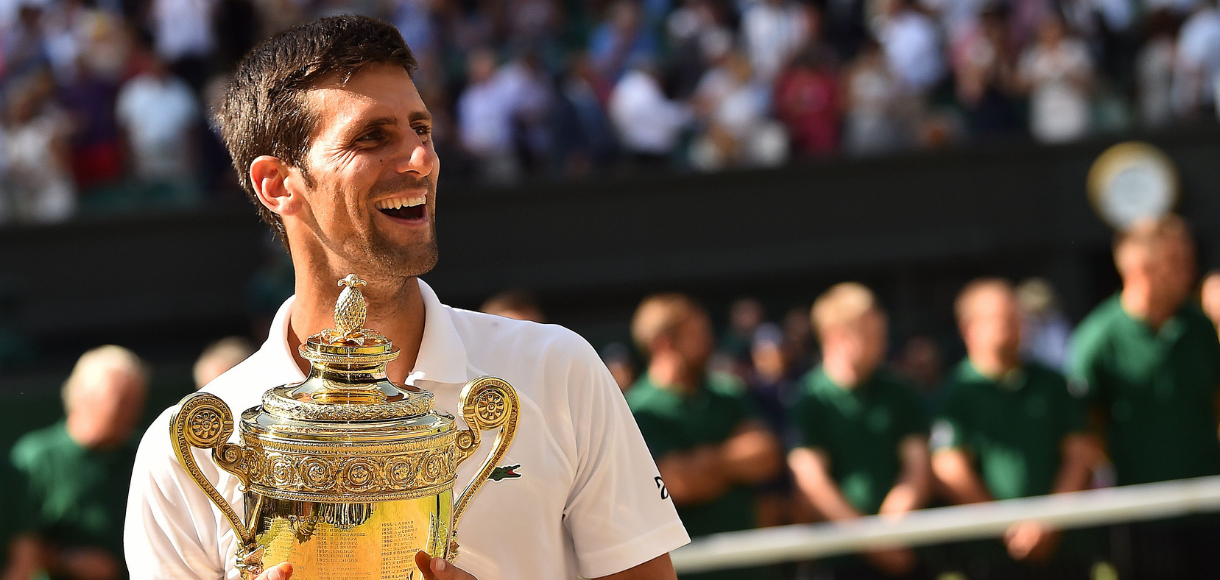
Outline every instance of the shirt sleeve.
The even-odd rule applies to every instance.
[[[794,439],[797,447],[818,448],[829,451],[830,445],[830,437],[826,429],[820,402],[812,395],[808,393],[802,393],[798,398],[793,408],[790,424],[795,426],[796,431]]]
[[[665,554],[689,542],[689,538],[665,489],[659,473],[625,400],[608,370],[589,344],[575,335],[572,341],[575,345],[568,382],[571,386],[568,404],[574,431],[576,453],[575,476],[564,512],[564,523],[570,533],[581,577],[595,578],[621,572]]]
[[[237,545],[234,530],[178,463],[169,438],[170,408],[155,420],[142,439],[134,465],[124,528],[124,550],[131,580],[240,580],[233,561]],[[243,508],[236,478],[220,472],[211,459],[200,450],[194,450],[196,462],[203,473],[241,515]]]
[[[1068,390],[1071,395],[1087,404],[1097,403],[1103,395],[1102,358],[1103,334],[1086,321],[1077,330],[1071,341],[1070,355],[1066,369]]]
[[[944,387],[944,399],[943,403],[934,416],[929,443],[933,451],[948,449],[960,449],[966,447],[966,427],[969,415],[961,389],[957,388],[956,383],[950,383]]]

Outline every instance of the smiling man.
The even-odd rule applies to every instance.
[[[613,379],[590,345],[566,329],[448,308],[419,277],[437,263],[436,213],[439,166],[431,138],[431,117],[412,82],[415,60],[396,29],[376,20],[348,16],[318,20],[281,33],[256,48],[241,62],[217,117],[243,185],[290,253],[295,269],[295,296],[283,304],[260,351],[203,389],[222,398],[235,414],[258,404],[265,389],[302,380],[309,365],[296,352],[305,338],[331,325],[338,280],[353,271],[367,280],[368,326],[389,337],[402,353],[387,369],[390,379],[433,391],[438,409],[454,413],[460,388],[470,379],[487,373],[513,383],[522,399],[522,416],[515,440],[503,461],[503,477],[486,485],[463,517],[461,555],[451,564],[422,554],[416,558],[428,579],[528,580],[584,578],[674,580],[667,552],[689,541],[670,500],[658,491],[658,471]],[[125,552],[132,579],[237,579],[234,558],[237,542],[233,530],[177,463],[168,436],[169,409],[159,417],[142,440],[133,476],[125,530]],[[199,466],[231,504],[241,509],[239,482],[196,449]],[[459,487],[471,478],[478,462],[470,461],[458,470]],[[285,580],[289,566],[269,569],[260,580]]]

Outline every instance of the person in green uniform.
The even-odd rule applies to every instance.
[[[965,286],[956,302],[956,316],[968,356],[949,375],[931,436],[933,471],[951,503],[964,504],[1083,490],[1087,488],[1101,452],[1095,438],[1087,434],[1083,407],[1069,394],[1064,376],[1039,364],[1021,361],[1021,317],[1015,290],[1006,280],[981,278]],[[1059,547],[1059,533],[1034,521],[1013,525],[1003,537],[1003,546],[987,543],[965,547],[964,569],[972,580],[1086,578],[1091,562],[1088,554],[1068,554]]]
[[[20,529],[10,548],[8,566],[0,576],[8,580],[44,578],[70,580],[114,580],[126,577],[122,547],[122,527],[135,450],[132,437],[146,397],[147,375],[144,364],[132,352],[117,346],[103,346],[85,353],[78,361],[63,388],[66,419],[22,436],[14,445],[10,459],[21,483],[10,506],[19,511],[15,518]]]
[[[713,337],[708,314],[690,298],[675,293],[647,297],[638,308],[632,322],[633,339],[649,359],[645,374],[626,393],[627,401],[660,472],[659,488],[672,499],[691,538],[715,533],[756,528],[752,486],[772,479],[782,466],[779,442],[766,427],[748,401],[742,384],[732,376],[707,372],[707,363],[712,351]],[[766,578],[762,570],[727,570],[712,573],[680,575],[682,580],[705,580]]]
[[[844,521],[875,514],[898,516],[923,506],[930,496],[930,472],[927,416],[916,390],[882,368],[887,342],[886,317],[870,290],[857,283],[843,283],[833,287],[816,300],[812,312],[813,324],[822,345],[823,363],[804,378],[793,412],[793,422],[799,429],[797,446],[789,454],[788,461],[800,491],[822,517],[831,521]],[[921,576],[915,551],[904,548],[871,550],[861,558],[833,559],[819,566],[816,577],[840,580]]]
[[[1075,331],[1069,368],[1070,387],[1090,406],[1093,428],[1103,435],[1119,486],[1220,474],[1220,446],[1217,409],[1220,391],[1220,346],[1214,326],[1198,308],[1188,303],[1196,273],[1194,247],[1189,230],[1181,218],[1173,216],[1140,222],[1116,240],[1114,259],[1123,284],[1120,293],[1097,306]],[[1137,579],[1220,578],[1215,549],[1220,543],[1220,526],[1214,516],[1124,526],[1117,535],[1113,558],[1124,577]]]

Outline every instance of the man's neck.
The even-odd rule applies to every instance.
[[[1002,353],[976,350],[971,352],[968,348],[968,357],[972,366],[979,374],[988,379],[999,380],[1007,376],[1019,366],[1019,356],[1015,353]]]
[[[1132,317],[1145,323],[1153,329],[1157,330],[1174,315],[1174,311],[1166,308],[1158,303],[1153,299],[1151,290],[1145,284],[1132,282],[1124,284],[1120,297],[1121,306],[1126,313]]]
[[[425,309],[418,280],[411,277],[392,281],[367,280],[367,285],[361,289],[367,304],[367,315],[365,326],[387,337],[400,352],[399,357],[388,365],[387,374],[392,381],[401,384],[413,369],[421,346],[425,320]],[[309,276],[299,273],[296,277],[296,298],[292,309],[288,335],[289,348],[301,370],[307,374],[311,364],[298,355],[298,348],[310,336],[334,325],[334,307],[341,289],[337,283],[338,278],[329,274]]]
[[[857,369],[848,359],[832,356],[825,356],[823,362],[823,371],[832,382],[841,387],[848,389],[853,389],[867,381],[876,370],[875,368],[866,372],[862,369]]]
[[[688,370],[686,365],[674,355],[654,355],[648,367],[648,376],[655,385],[663,389],[686,393],[694,392],[698,387],[702,377]]]

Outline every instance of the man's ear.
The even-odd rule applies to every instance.
[[[249,171],[254,191],[261,203],[270,210],[280,215],[290,215],[298,211],[302,203],[300,193],[287,186],[292,171],[283,161],[276,157],[264,155],[252,160]]]

